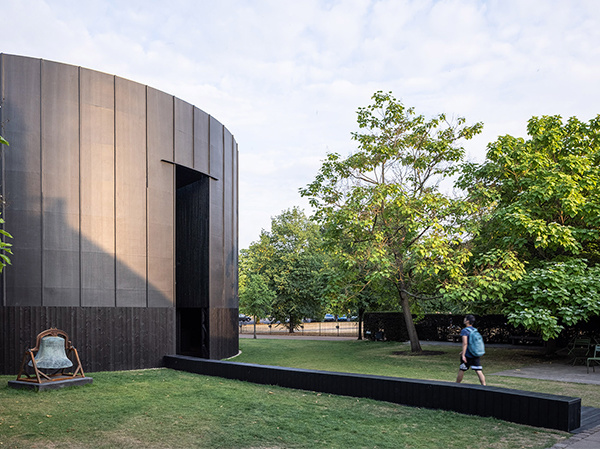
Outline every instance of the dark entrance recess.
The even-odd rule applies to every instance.
[[[177,327],[177,354],[205,358],[209,358],[209,316],[208,312],[209,302],[209,187],[210,177],[194,170],[180,166],[176,166],[176,301]]]

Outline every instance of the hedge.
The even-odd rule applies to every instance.
[[[516,327],[508,323],[507,318],[502,315],[485,315],[476,317],[475,327],[479,330],[487,343],[499,343],[508,344],[512,343],[543,344],[540,333],[529,331],[521,326]],[[404,319],[404,315],[400,312],[367,312],[364,317],[364,337],[372,339],[383,339],[391,341],[405,341],[409,339]],[[422,319],[417,321],[415,316],[415,326],[420,340],[429,341],[458,341],[458,337],[463,324],[464,315],[438,314],[427,314]],[[557,339],[557,343],[566,345],[573,338],[579,336],[600,337],[600,316],[595,316],[587,322],[581,322],[565,329]]]

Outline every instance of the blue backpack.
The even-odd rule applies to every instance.
[[[476,328],[471,328],[467,327],[469,333],[468,338],[468,351],[475,357],[479,357],[485,354],[485,346],[481,335]]]

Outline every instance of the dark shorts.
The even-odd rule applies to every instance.
[[[462,360],[462,355],[460,358],[460,365],[459,369],[463,371],[467,371],[470,368],[474,370],[482,370],[481,362],[480,361],[480,357],[471,358],[469,357],[466,358],[467,362],[466,365]]]

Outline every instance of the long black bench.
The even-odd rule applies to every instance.
[[[311,370],[211,360],[177,355],[170,355],[164,357],[164,365],[169,368],[200,374],[297,389],[340,395],[367,398],[411,406],[454,411],[461,413],[487,417],[493,417],[507,421],[539,427],[570,431],[579,428],[581,423],[581,399],[577,398],[494,387],[425,380]]]

